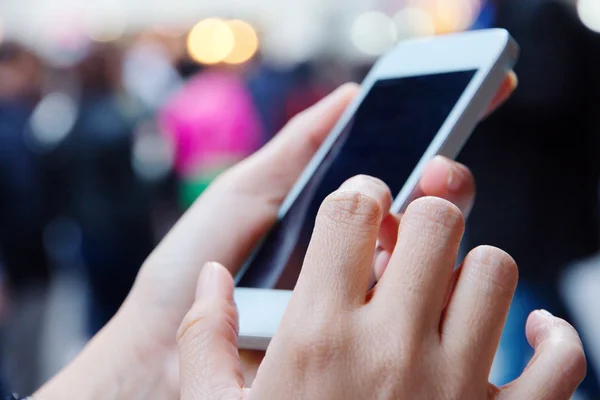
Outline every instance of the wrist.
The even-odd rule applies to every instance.
[[[160,392],[158,387],[164,380],[159,369],[165,364],[164,360],[159,360],[160,352],[145,343],[145,337],[136,333],[136,320],[130,317],[125,306],[90,342],[77,358],[37,392],[33,395],[35,400],[62,400],[70,398],[80,398],[92,400],[126,400],[149,399],[156,396]]]
[[[107,346],[108,342],[105,330],[103,330],[91,340],[82,352],[67,366],[37,391],[32,397],[36,400],[54,400],[82,398],[92,400],[100,399],[113,400],[120,399],[119,393],[121,390],[118,377],[123,368],[117,360],[113,358],[112,350]]]

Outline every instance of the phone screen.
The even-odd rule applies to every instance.
[[[344,181],[359,174],[374,176],[384,181],[390,188],[393,194],[398,194],[427,150],[477,71],[463,71],[380,80],[376,82],[311,177],[290,206],[264,239],[239,278],[238,286],[248,288],[274,288],[286,290],[293,290],[300,272],[311,237],[317,213],[321,204],[327,196],[339,188]]]

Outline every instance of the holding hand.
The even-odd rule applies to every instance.
[[[281,203],[357,91],[357,85],[346,85],[315,106],[298,116],[272,141],[256,154],[218,178],[179,222],[145,263],[127,300],[117,315],[90,343],[78,358],[36,394],[36,399],[48,400],[69,398],[104,399],[108,397],[116,399],[178,399],[180,387],[175,332],[194,300],[195,284],[203,265],[210,261],[217,261],[230,268],[234,275],[250,252],[275,221]],[[474,191],[473,177],[465,167],[440,157],[429,164],[420,184],[422,195],[444,198],[459,206],[466,214],[473,203]],[[395,246],[398,221],[397,216],[388,216],[382,226],[381,241],[383,255],[376,266],[377,275],[382,275],[389,261],[389,255]],[[244,371],[250,381],[263,354],[243,353]],[[512,73],[507,78],[491,109],[497,106],[507,98],[517,83]]]
[[[585,375],[585,359],[579,336],[567,323],[541,311],[533,313],[527,325],[527,336],[537,355],[519,379],[501,389],[488,384],[488,377],[518,278],[516,265],[510,256],[496,248],[482,247],[470,252],[459,270],[453,271],[464,226],[463,215],[455,205],[438,198],[424,198],[413,202],[400,222],[398,239],[382,277],[373,290],[369,290],[371,266],[377,240],[391,203],[391,193],[381,181],[367,177],[357,177],[348,181],[323,203],[302,272],[286,314],[261,366],[251,390],[244,389],[244,379],[237,351],[237,318],[233,295],[233,281],[227,270],[217,264],[208,264],[203,271],[198,285],[196,303],[186,317],[179,331],[181,394],[183,400],[252,399],[490,399],[511,399],[568,400]]]

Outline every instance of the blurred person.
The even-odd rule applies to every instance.
[[[5,268],[0,257],[0,329],[4,331],[6,324],[7,302],[7,288],[5,280]],[[0,393],[6,393],[7,388],[6,383],[6,378],[4,368],[0,367]],[[0,358],[5,359],[4,350],[0,350]]]
[[[183,86],[188,77],[181,68],[181,63],[186,57],[186,45],[178,29],[166,27],[166,31],[154,29],[142,32],[129,38],[123,45],[123,57],[122,80],[124,89],[135,105],[138,116],[134,134],[134,168],[138,175],[142,175],[152,193],[152,202],[151,209],[155,242],[160,240],[181,215],[182,211],[178,197],[178,178],[173,168],[171,147],[162,133],[158,116],[165,105]]]
[[[518,276],[513,259],[498,249],[483,247],[470,254],[460,272],[452,273],[463,225],[463,215],[473,202],[474,182],[466,167],[439,157],[428,165],[420,184],[424,194],[445,198],[425,198],[414,202],[400,223],[397,216],[383,215],[392,198],[384,183],[368,177],[356,177],[324,202],[298,287],[287,315],[267,355],[242,353],[242,365],[235,341],[235,307],[232,303],[233,282],[231,277],[276,218],[279,206],[316,149],[313,143],[323,141],[357,91],[356,86],[346,86],[298,118],[262,150],[221,176],[203,195],[148,258],[127,301],[112,321],[100,332],[77,359],[33,396],[38,400],[73,398],[155,399],[173,398],[192,399],[304,397],[311,398],[365,398],[376,394],[390,398],[434,397],[519,399],[528,398],[567,400],[585,373],[585,359],[577,334],[567,323],[542,311],[531,314],[526,335],[539,356],[513,385],[499,388],[488,385],[488,374]],[[391,253],[389,262],[380,269],[378,291],[366,294],[372,259],[375,243],[381,232],[383,251]],[[378,224],[367,226],[364,216],[335,210],[346,203],[338,199],[351,195],[364,201],[364,212],[376,211]],[[326,317],[325,323],[312,323],[315,316],[337,315],[348,314],[345,327]],[[398,313],[384,306],[393,302],[403,305]],[[176,355],[175,333],[179,325],[179,362]],[[379,224],[386,220],[395,229],[380,231]],[[334,288],[319,287],[333,281],[342,283]],[[230,266],[228,270],[208,260],[216,260]],[[252,392],[242,391],[242,384],[252,385]],[[348,232],[349,225],[363,233]],[[451,176],[457,186],[448,187]],[[361,219],[351,223],[340,218]],[[351,273],[352,279],[338,279]],[[324,296],[314,296],[315,289]]]
[[[50,262],[45,249],[43,237],[45,227],[50,217],[50,211],[46,201],[47,195],[42,162],[38,154],[28,145],[25,134],[31,115],[40,97],[42,68],[42,63],[34,53],[19,44],[7,41],[0,45],[0,251],[4,276],[1,296],[8,304],[9,313],[3,315],[2,343],[1,368],[0,374],[7,373],[6,378],[20,387],[32,387],[37,384],[35,361],[40,348],[36,338],[40,327],[39,318],[50,275]],[[14,376],[17,370],[24,371],[23,376]],[[5,323],[11,323],[12,330],[5,329]]]
[[[264,132],[264,136],[263,143],[273,137],[287,122],[285,106],[291,92],[299,82],[298,72],[302,65],[284,66],[272,65],[260,51],[244,66],[244,76],[258,113],[260,117]]]
[[[177,56],[174,52],[173,44],[161,36],[142,33],[128,44],[124,50],[123,58],[122,79],[123,85],[128,94],[140,103],[147,113],[153,115],[158,109],[183,83],[176,64]]]
[[[175,65],[177,70],[181,77],[187,80],[201,73],[205,68],[205,66],[191,59],[188,55],[178,58]]]
[[[502,248],[514,256],[520,268],[520,281],[493,372],[494,383],[505,384],[519,375],[533,354],[520,335],[528,315],[534,309],[543,308],[566,319],[570,317],[557,291],[559,275],[568,265],[597,253],[600,249],[598,184],[600,177],[599,147],[600,121],[598,114],[600,105],[600,37],[586,29],[580,22],[571,5],[561,1],[499,0],[493,4],[496,12],[494,26],[507,28],[521,45],[523,54],[516,68],[520,81],[519,89],[503,109],[480,125],[459,159],[470,166],[478,181],[478,201],[467,225],[466,248],[486,242]],[[594,370],[598,366],[592,366],[580,390],[590,398],[600,398],[600,392]],[[597,339],[584,336],[584,342]]]
[[[81,257],[90,284],[92,308],[89,328],[92,334],[98,331],[117,311],[132,286],[139,267],[154,246],[150,212],[150,195],[144,181],[138,177],[132,167],[133,130],[136,122],[136,114],[130,111],[131,102],[122,89],[120,64],[121,56],[119,49],[113,45],[97,45],[75,70],[80,82],[80,91],[75,99],[77,103],[77,118],[71,131],[50,151],[45,155],[48,180],[52,183],[52,204],[56,218],[68,218],[74,221],[81,233]]]
[[[187,81],[184,85],[163,107],[159,116],[160,125],[168,140],[173,144],[175,156],[175,169],[180,181],[180,192],[181,206],[186,210],[218,175],[228,168],[253,153],[263,144],[264,132],[250,93],[242,77],[234,72],[224,69],[212,68],[205,70]]]
[[[42,241],[43,231],[47,218],[47,210],[44,201],[44,190],[43,177],[39,157],[27,146],[24,135],[29,118],[40,96],[41,62],[34,54],[23,47],[11,42],[6,42],[0,46],[0,189],[0,245],[10,285],[16,290],[24,285],[32,282],[45,283],[49,276],[49,268]]]
[[[302,63],[296,67],[294,73],[294,83],[288,95],[284,104],[284,123],[288,122],[296,115],[311,105],[319,101],[329,93],[335,85],[334,80],[328,79],[322,79],[326,69],[331,68],[331,66],[315,62]]]

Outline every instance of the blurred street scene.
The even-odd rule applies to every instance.
[[[256,151],[298,113],[346,81],[360,81],[378,57],[400,40],[489,27],[507,27],[523,49],[516,71],[521,81],[518,91],[500,111],[482,123],[459,159],[473,170],[478,184],[478,200],[467,226],[464,248],[485,244],[499,246],[514,256],[521,269],[521,281],[491,378],[495,384],[505,384],[518,376],[532,354],[523,332],[528,313],[541,307],[581,328],[590,363],[589,374],[581,389],[581,398],[600,399],[600,33],[600,0],[307,0],[287,3],[273,0],[194,1],[190,0],[1,0],[0,5],[0,378],[7,389],[29,394],[66,364],[116,312],[132,285],[141,264],[175,221],[222,171]]]

